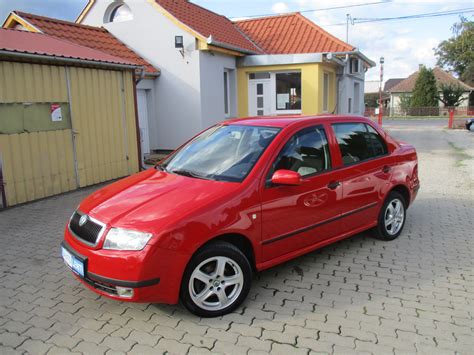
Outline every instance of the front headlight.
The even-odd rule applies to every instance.
[[[104,243],[103,248],[111,250],[125,250],[130,251],[137,250],[141,250],[145,247],[149,240],[152,236],[152,234],[135,231],[119,228],[112,228],[107,234]]]

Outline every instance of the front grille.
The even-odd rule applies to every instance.
[[[76,211],[72,217],[70,221],[69,228],[77,238],[89,244],[95,245],[98,239],[103,228],[103,226],[93,221],[89,217],[87,220],[82,226],[79,225],[79,221],[83,215],[80,212]]]
[[[115,287],[116,286],[109,285],[99,281],[91,279],[92,278],[86,277],[84,279],[85,283],[86,282],[91,286],[94,288],[109,294],[114,295],[118,295],[117,291]]]

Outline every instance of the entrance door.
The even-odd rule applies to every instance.
[[[137,92],[137,102],[139,125],[141,145],[142,158],[143,160],[144,155],[150,153],[150,149],[149,128],[148,120],[147,97],[147,90],[139,89]]]
[[[271,101],[270,84],[270,80],[249,80],[249,116],[263,116],[270,115],[271,111]]]

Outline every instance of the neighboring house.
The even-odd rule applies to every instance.
[[[149,88],[153,86],[153,82],[161,72],[137,54],[104,28],[82,25],[70,22],[26,13],[18,11],[14,11],[9,15],[2,27],[12,28],[34,32],[43,33],[60,39],[65,40],[97,50],[130,61],[142,68],[136,72],[138,77],[137,90],[138,115],[140,128],[141,148],[142,155],[150,153],[150,147],[158,147],[158,142],[156,139],[156,114],[154,114],[153,100],[146,100],[149,93]]]
[[[77,19],[78,23],[93,26],[101,26],[162,72],[159,78],[145,79],[138,84],[147,89],[145,104],[149,111],[150,150],[173,149],[203,129],[227,118],[251,115],[260,116],[280,114],[318,114],[326,112],[364,114],[364,85],[365,71],[375,64],[354,47],[331,35],[298,13],[235,22],[186,0],[142,0],[126,1],[90,0]]]
[[[128,1],[90,0],[77,21],[84,24],[104,27],[131,48],[161,70],[161,76],[155,81],[152,96],[157,107],[157,136],[160,149],[173,149],[194,134],[210,125],[227,118],[250,115],[297,114],[316,114],[326,112],[363,113],[364,71],[375,64],[353,47],[336,38],[299,14],[294,14],[244,21],[233,22],[225,17],[185,0],[142,0]]]
[[[390,95],[390,107],[391,111],[396,113],[399,108],[400,110],[400,97],[403,95],[412,95],[419,73],[419,71],[416,71],[407,78],[400,81],[387,90]],[[474,88],[471,87],[440,68],[436,67],[432,69],[439,89],[442,84],[451,84],[458,85],[465,90],[463,96],[464,100],[462,104],[464,106],[468,106],[469,97]],[[439,107],[443,107],[445,105],[439,100]]]
[[[138,66],[134,62],[45,34],[28,32],[11,29],[0,29],[0,112],[0,207],[11,206],[126,176],[140,171],[134,93],[134,73]]]

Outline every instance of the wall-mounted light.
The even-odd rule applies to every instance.
[[[184,48],[183,37],[184,36],[175,36],[175,48],[179,49],[183,49]]]
[[[175,36],[175,48],[179,50],[183,58],[184,58],[184,45],[183,36]]]

